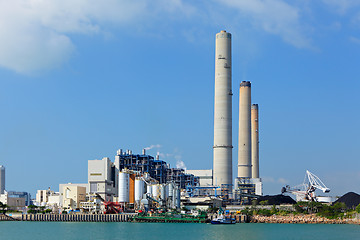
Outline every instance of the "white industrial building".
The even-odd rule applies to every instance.
[[[199,178],[199,185],[202,187],[212,186],[213,184],[213,173],[212,169],[207,169],[209,170],[186,170],[187,175],[188,174],[192,174],[197,177]]]
[[[113,197],[117,195],[116,180],[116,171],[114,163],[108,158],[104,158],[101,160],[88,160],[88,177],[89,193],[97,193],[104,199],[108,201],[112,201]]]

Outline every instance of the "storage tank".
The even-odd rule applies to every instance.
[[[180,207],[180,189],[176,187],[175,189],[174,187],[174,193],[173,204],[174,208],[175,208],[179,209]]]
[[[124,172],[119,172],[119,182],[118,191],[119,189],[118,197],[118,201],[121,202],[129,202],[129,174]]]
[[[161,198],[162,200],[166,200],[166,186],[167,185],[163,184],[161,186]]]
[[[158,199],[159,197],[159,184],[153,184],[152,186],[152,190],[153,198]]]
[[[136,175],[134,174],[129,174],[129,203],[135,203],[135,179]]]
[[[138,202],[142,199],[144,192],[144,183],[140,178],[136,178],[135,181],[135,201]]]
[[[169,197],[173,197],[173,190],[174,188],[172,183],[169,183],[168,186],[168,190],[169,194],[168,195]]]
[[[147,194],[151,196],[152,198],[152,185],[151,184],[147,184]]]

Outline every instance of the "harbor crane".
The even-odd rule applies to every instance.
[[[282,188],[281,192],[284,193],[286,192],[291,193],[295,195],[297,201],[317,201],[317,199],[315,193],[316,189],[320,190],[325,193],[329,193],[330,189],[321,181],[319,177],[307,170],[306,171],[305,178],[303,184],[298,185],[294,187],[290,187],[289,184]]]

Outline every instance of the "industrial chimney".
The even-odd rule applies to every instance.
[[[225,31],[222,31],[216,34],[215,66],[215,93],[214,116],[214,135],[213,158],[213,185],[220,186],[223,184],[232,184],[232,104],[232,72],[231,65],[232,67],[231,58],[231,34]]]
[[[238,177],[245,178],[252,178],[251,161],[251,83],[248,81],[243,81],[240,83],[239,98],[239,126],[238,149]]]

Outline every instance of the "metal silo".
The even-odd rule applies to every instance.
[[[118,201],[121,202],[129,202],[129,174],[124,172],[119,172],[119,182],[118,191],[119,189],[118,197]]]
[[[159,184],[153,184],[152,186],[152,190],[153,198],[158,199],[159,197]]]
[[[152,191],[152,185],[151,184],[147,184],[147,193],[151,198],[153,196]]]
[[[136,178],[135,181],[135,201],[138,202],[142,199],[144,192],[144,184],[143,180],[139,179],[141,178]]]

